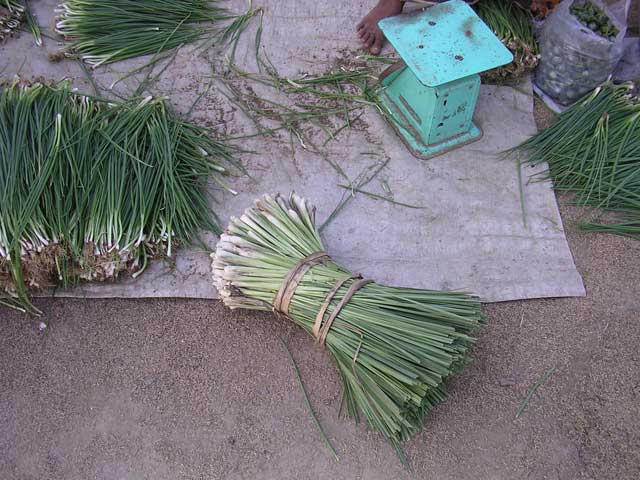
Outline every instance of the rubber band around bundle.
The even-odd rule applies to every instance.
[[[335,319],[354,294],[361,288],[374,280],[363,280],[360,274],[348,275],[338,280],[326,296],[316,317],[312,331],[314,336],[323,346],[329,331]],[[326,252],[318,251],[303,258],[289,271],[283,280],[282,284],[275,297],[273,307],[274,312],[288,317],[290,304],[297,287],[306,273],[313,267],[322,263],[331,257]],[[329,317],[324,321],[325,314],[332,300],[342,286],[349,280],[357,280],[351,285],[342,298],[332,311]]]
[[[323,251],[318,251],[300,260],[287,274],[283,280],[282,284],[274,300],[273,307],[274,311],[288,317],[290,303],[300,282],[309,269],[323,262],[329,255]]]
[[[318,338],[320,330],[324,317],[326,311],[331,301],[341,286],[346,282],[351,279],[358,279],[362,278],[360,274],[354,275],[348,275],[338,280],[332,289],[326,296],[317,314],[312,331],[314,337]]]
[[[356,292],[367,284],[373,283],[373,280],[362,279],[354,282],[349,288],[342,299],[340,301],[335,307],[330,315],[319,330],[318,334],[315,335],[321,345],[324,345],[325,341],[333,322],[340,312]],[[318,318],[316,318],[316,323],[318,322]]]

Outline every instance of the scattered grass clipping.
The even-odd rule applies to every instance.
[[[379,67],[387,63],[387,57],[373,58],[366,56],[339,60],[324,74],[301,74],[294,77],[283,77],[265,55],[256,58],[260,73],[246,72],[230,61],[228,74],[215,76],[222,84],[221,92],[251,120],[256,128],[256,133],[248,136],[267,136],[284,135],[283,140],[289,139],[293,152],[294,145],[299,145],[302,149],[321,155],[323,148],[347,129],[358,127],[365,108],[373,108],[386,118],[389,114],[378,101],[377,96],[379,90],[378,73]],[[258,95],[255,89],[260,89],[265,93]],[[315,137],[321,137],[320,143]]]

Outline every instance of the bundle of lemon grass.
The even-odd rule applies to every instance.
[[[213,279],[224,303],[230,307],[274,311],[285,316],[313,335],[333,356],[343,381],[343,400],[348,414],[356,419],[362,413],[370,426],[382,433],[403,458],[400,444],[421,428],[424,415],[445,397],[444,381],[465,365],[465,355],[475,340],[469,335],[484,321],[478,298],[467,294],[385,286],[364,279],[334,262],[325,251],[315,224],[315,209],[303,198],[293,193],[287,200],[279,195],[262,197],[239,218],[232,218],[212,257]]]
[[[94,66],[111,63],[138,56],[154,54],[202,39],[207,39],[213,42],[235,41],[248,22],[260,9],[250,10],[243,14],[237,15],[217,5],[217,1],[201,0],[68,0],[57,7],[59,16],[56,25],[57,32],[72,42],[63,52],[67,56],[79,55],[84,61]]]
[[[235,161],[232,156],[234,149],[209,137],[206,130],[177,118],[162,99],[148,97],[114,103],[75,92],[68,83],[23,85],[16,83],[0,88],[0,300],[36,313],[29,303],[28,289],[70,285],[80,280],[112,280],[122,273],[139,274],[151,258],[171,256],[176,245],[193,243],[201,230],[220,231],[215,216],[209,205],[208,183],[215,180],[226,189],[221,177]]]

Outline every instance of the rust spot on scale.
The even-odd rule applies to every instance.
[[[466,30],[470,31],[473,29],[475,21],[475,18],[473,17],[469,17],[463,22],[462,29],[463,30],[468,31]]]
[[[479,38],[475,37],[474,31],[477,24],[477,20],[476,17],[470,17],[461,24],[461,30],[464,34],[466,38],[470,39],[472,42],[477,43]]]

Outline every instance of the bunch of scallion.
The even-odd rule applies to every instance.
[[[0,42],[10,36],[24,24],[31,32],[34,37],[35,42],[38,46],[42,45],[41,34],[40,29],[25,0],[0,0]]]
[[[287,200],[279,195],[262,197],[239,218],[232,218],[212,257],[213,278],[223,302],[231,308],[278,311],[316,337],[333,356],[343,381],[343,403],[349,415],[356,419],[363,414],[370,426],[382,433],[404,459],[399,443],[421,429],[424,415],[446,396],[442,385],[449,376],[463,367],[466,353],[475,340],[469,334],[483,322],[479,299],[462,293],[434,291],[387,286],[364,282],[325,255],[292,283],[289,273],[304,260],[324,250],[315,222],[315,209],[303,198],[293,193]]]
[[[619,213],[622,221],[616,224],[601,225],[590,223],[584,224],[585,229],[626,235],[640,239],[640,101],[632,92],[632,84],[617,85],[607,82],[575,103],[561,114],[555,123],[514,149],[525,153],[530,164],[535,165],[546,161],[549,165],[548,175],[553,179],[556,190],[575,193],[576,204],[606,209]]]
[[[67,56],[79,55],[84,61],[95,66],[149,54],[154,54],[205,38],[223,43],[236,40],[240,32],[246,25],[247,19],[256,14],[258,10],[250,10],[244,14],[237,16],[209,0],[69,0],[58,6],[59,17],[56,24],[56,31],[72,42],[63,52]]]
[[[0,88],[0,295],[33,312],[28,299],[28,287],[67,286],[79,280],[102,280],[116,278],[121,271],[138,275],[152,257],[171,256],[176,245],[193,242],[202,228],[219,233],[215,215],[209,206],[207,187],[211,178],[226,188],[220,177],[226,171],[225,164],[235,163],[231,148],[208,137],[205,130],[176,118],[162,99],[148,97],[115,104],[75,92],[68,83],[22,85],[17,82]]]
[[[482,0],[473,6],[480,17],[498,37],[514,56],[514,61],[505,66],[497,68],[483,74],[483,78],[490,81],[499,81],[518,77],[528,71],[534,70],[539,60],[539,49],[534,33],[532,16],[529,10],[523,7],[513,0]]]

